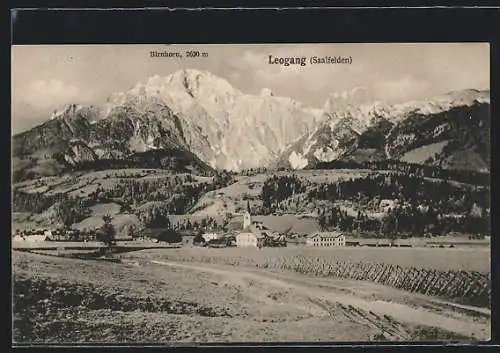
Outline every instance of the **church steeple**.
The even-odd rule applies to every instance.
[[[247,210],[244,215],[243,229],[245,230],[249,228],[250,227],[252,223],[250,210],[250,206],[248,200],[247,203]]]

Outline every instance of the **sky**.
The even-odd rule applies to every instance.
[[[50,118],[51,113],[67,104],[101,104],[113,93],[125,91],[155,75],[166,76],[180,69],[190,68],[208,71],[227,80],[236,88],[246,93],[257,94],[264,88],[268,88],[277,96],[291,97],[309,106],[321,108],[331,93],[341,93],[359,87],[365,87],[374,99],[390,104],[411,100],[424,99],[451,91],[470,88],[479,89],[489,89],[490,65],[489,44],[485,43],[369,44],[362,43],[346,44],[340,44],[232,45],[46,45],[12,46],[12,132],[17,133],[28,129]],[[300,66],[286,66],[269,64],[269,55],[276,57],[346,56],[352,58],[351,64],[324,64]],[[150,58],[150,51],[166,51],[183,53],[183,58]],[[187,58],[185,52],[194,50],[208,55],[204,57]]]

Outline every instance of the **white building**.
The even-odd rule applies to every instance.
[[[389,209],[395,209],[393,208],[397,205],[396,204],[395,200],[386,199],[382,199],[379,204],[379,208],[384,212],[388,212]]]
[[[259,247],[263,246],[264,236],[264,235],[256,233],[250,231],[248,232],[242,232],[237,235],[236,236],[236,243],[237,247]]]
[[[265,235],[261,229],[260,225],[252,224],[251,216],[248,210],[244,215],[243,228],[241,232],[236,235],[236,245],[239,247],[261,247],[264,243]]]
[[[338,232],[317,232],[308,236],[306,240],[306,244],[310,246],[319,247],[342,247],[346,245],[346,240],[345,235]]]
[[[422,212],[423,213],[427,213],[429,210],[429,206],[427,205],[418,205],[417,207],[418,211]]]
[[[482,217],[483,215],[483,209],[476,203],[474,203],[470,211],[470,215],[473,217]]]
[[[218,233],[206,233],[202,235],[202,236],[206,243],[207,242],[211,240],[214,240],[222,238],[222,234]]]

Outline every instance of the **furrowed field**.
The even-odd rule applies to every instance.
[[[301,274],[369,281],[413,292],[445,298],[460,303],[489,307],[491,290],[490,261],[489,249],[481,249],[463,248],[459,249],[397,248],[360,248],[324,249],[300,247],[290,247],[278,249],[267,248],[261,249],[247,249],[237,248],[227,249],[185,248],[167,252],[152,250],[136,253],[132,256],[187,262],[195,262],[293,271]]]
[[[457,248],[451,249],[429,248],[371,248],[365,247],[357,248],[353,247],[333,248],[312,248],[304,246],[290,246],[286,248],[264,248],[260,249],[230,248],[207,248],[187,247],[168,252],[160,251],[151,251],[143,252],[143,256],[159,256],[173,260],[183,261],[222,262],[233,262],[240,265],[248,264],[253,265],[258,263],[262,264],[272,261],[282,261],[278,259],[292,259],[299,256],[307,259],[329,261],[341,261],[381,263],[406,267],[414,267],[444,271],[455,270],[475,271],[483,273],[490,273],[490,248]]]

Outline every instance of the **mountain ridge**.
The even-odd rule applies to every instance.
[[[409,119],[416,122],[409,133],[418,133],[418,120],[424,120],[431,124],[437,120],[432,119],[451,111],[462,110],[465,115],[469,114],[471,108],[477,106],[484,106],[488,109],[476,110],[481,116],[473,115],[479,123],[477,127],[483,131],[489,130],[489,90],[464,90],[462,91],[453,91],[429,100],[417,101],[391,105],[383,105],[379,102],[368,104],[342,106],[330,113],[326,112],[328,119],[317,127],[313,132],[302,138],[293,145],[288,147],[281,157],[279,165],[300,169],[319,163],[328,162],[350,156],[356,151],[362,152],[359,143],[376,137],[368,135],[377,135],[379,142],[374,151],[369,151],[378,155],[382,154],[384,158],[393,159],[390,143],[398,144],[403,137],[395,133]],[[450,128],[459,140],[462,134],[468,135],[475,134],[470,130],[459,130]],[[333,104],[325,103],[325,107],[335,106],[335,99]],[[481,164],[489,164],[489,157]],[[460,119],[464,120],[468,118],[462,114]],[[448,121],[444,123],[454,125],[453,121]],[[439,139],[428,143],[440,142]],[[415,146],[420,143],[413,141]],[[389,142],[384,140],[391,138]]]
[[[374,101],[367,90],[361,87],[342,93],[331,93],[321,109],[309,107],[292,98],[275,96],[271,90],[264,87],[258,95],[247,94],[233,87],[229,82],[206,71],[183,69],[165,77],[156,75],[126,91],[113,94],[101,105],[87,106],[70,104],[57,111],[45,122],[29,130],[13,136],[13,157],[41,159],[57,172],[61,169],[57,165],[58,160],[69,166],[101,160],[124,160],[134,155],[151,151],[177,151],[192,160],[193,169],[206,171],[217,169],[235,170],[278,165],[299,169],[313,166],[318,162],[326,162],[372,151],[377,156],[404,158],[411,150],[399,137],[403,130],[420,128],[418,116],[425,121],[456,108],[466,110],[473,106],[489,106],[489,91],[472,89],[449,92],[431,99],[390,105]],[[485,155],[484,135],[463,139],[465,146],[453,146],[468,158],[476,158],[470,152],[480,145],[480,154]],[[467,124],[448,128],[443,136],[429,143],[441,143],[446,138],[451,141]],[[483,131],[490,126],[480,117],[475,127]],[[414,149],[424,147],[419,141],[413,141],[410,146]],[[453,159],[453,153],[445,153],[441,159]],[[488,116],[487,108],[474,110]],[[489,157],[477,164],[483,168]],[[441,117],[445,124],[453,124]],[[404,123],[409,118],[413,125]],[[466,131],[466,135],[475,135]]]

